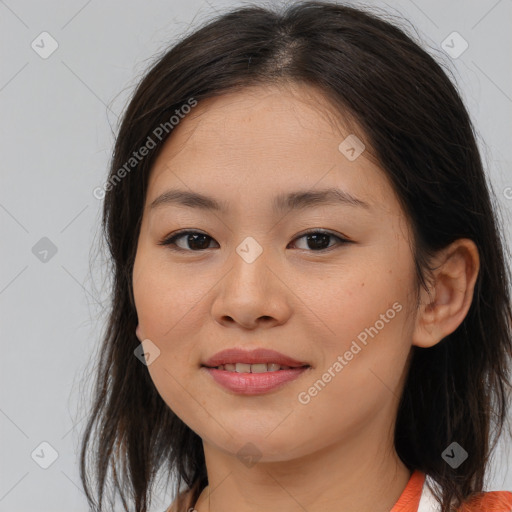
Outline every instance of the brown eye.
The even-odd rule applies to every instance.
[[[203,233],[195,231],[182,231],[160,242],[160,245],[170,246],[174,250],[188,251],[195,252],[201,251],[209,248],[210,243],[213,239],[209,236]],[[183,238],[185,247],[180,246],[177,242]]]
[[[187,231],[181,231],[159,242],[159,245],[167,246],[172,250],[188,252],[200,252],[210,248],[210,244],[214,239],[202,232],[189,230]],[[306,243],[307,247],[303,249],[313,252],[320,252],[328,250],[337,245],[344,245],[352,242],[328,231],[318,230],[314,230],[303,234],[294,240],[306,239]],[[334,238],[338,243],[331,244]]]
[[[294,240],[306,239],[306,249],[312,250],[314,252],[320,252],[331,248],[337,244],[330,245],[330,241],[334,239],[338,240],[341,245],[351,242],[333,233],[327,231],[315,230],[304,234]],[[300,246],[299,249],[303,249]]]

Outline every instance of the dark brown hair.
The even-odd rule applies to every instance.
[[[112,263],[112,303],[97,370],[93,404],[82,441],[80,472],[87,499],[94,510],[103,511],[104,492],[111,473],[115,493],[119,492],[125,510],[147,511],[157,471],[162,470],[176,478],[176,490],[188,489],[192,505],[208,482],[201,439],[162,401],[144,365],[133,354],[139,343],[135,333],[137,318],[132,292],[132,272],[150,168],[169,134],[157,141],[157,147],[120,177],[119,171],[134,153],[180,106],[249,86],[282,82],[314,85],[334,104],[341,119],[350,116],[361,129],[358,133],[389,179],[413,228],[417,284],[427,287],[430,257],[459,238],[473,239],[479,250],[481,266],[470,310],[458,330],[430,349],[413,347],[396,423],[395,448],[408,469],[420,469],[440,486],[438,498],[444,512],[483,489],[490,458],[505,424],[508,409],[509,365],[512,355],[511,332],[510,279],[494,196],[485,176],[472,122],[456,89],[443,67],[397,24],[367,10],[323,2],[293,2],[286,8],[247,6],[216,17],[160,55],[138,85],[124,113],[117,136],[104,200],[103,227]],[[440,455],[455,440],[470,454],[467,460],[454,470]],[[92,457],[95,488],[90,485],[88,455]]]

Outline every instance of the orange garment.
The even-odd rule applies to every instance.
[[[512,512],[512,492],[508,491],[489,491],[475,495],[459,508],[457,512]],[[427,475],[416,469],[411,476],[407,485],[400,497],[390,512],[418,512],[419,503],[426,486],[425,480]]]
[[[416,469],[411,476],[406,487],[400,497],[390,512],[417,512],[422,492],[423,485],[425,480],[425,474]]]

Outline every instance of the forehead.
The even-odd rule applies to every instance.
[[[330,133],[338,136],[349,130],[345,126],[345,120],[336,109],[317,88],[303,84],[275,84],[248,87],[203,100],[175,127],[168,141],[168,156],[179,150],[179,145],[186,142],[188,146],[200,150],[205,144],[216,144],[235,149],[240,146],[244,151],[259,147],[261,143],[275,147],[281,144],[299,142],[320,133]]]
[[[248,87],[238,91],[203,100],[174,127],[151,170],[147,200],[151,200],[168,186],[179,185],[200,192],[215,190],[222,194],[235,193],[240,198],[247,192],[258,193],[262,199],[263,188],[270,193],[289,189],[339,186],[380,206],[389,209],[394,193],[384,173],[364,151],[358,159],[351,161],[340,151],[339,146],[351,133],[347,121],[319,90],[310,86],[297,84]]]

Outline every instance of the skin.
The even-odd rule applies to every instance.
[[[412,345],[429,348],[457,329],[469,310],[479,266],[478,251],[473,242],[461,239],[437,255],[430,300],[426,290],[420,290],[421,306],[416,310],[416,286],[409,223],[383,171],[368,158],[368,150],[352,162],[337,148],[350,133],[318,90],[306,85],[257,86],[203,101],[176,126],[151,170],[133,274],[133,288],[139,323],[136,332],[140,341],[150,340],[161,352],[147,370],[165,403],[203,440],[209,484],[194,507],[200,512],[238,511],[324,512],[328,510],[388,512],[399,498],[412,474],[397,456],[393,443],[394,422]],[[280,389],[258,396],[237,395],[219,386],[199,368],[206,359],[227,347],[271,348],[311,365],[312,369]],[[338,187],[370,205],[370,209],[340,204],[321,205],[286,213],[273,213],[270,202],[278,193]],[[378,332],[308,404],[299,403],[298,394],[308,390],[349,348],[358,335],[378,321],[396,302],[404,308]],[[176,188],[203,193],[229,205],[227,214],[167,203],[153,209],[148,205],[163,192]],[[185,227],[208,234],[205,244],[188,245],[186,236],[177,241],[183,253],[158,243],[172,233]],[[247,263],[235,250],[250,235],[264,251],[253,263]],[[316,228],[334,232],[324,243],[332,248],[320,252],[303,234]],[[236,453],[250,441],[256,448],[260,458],[255,465],[247,465]],[[342,245],[335,236],[353,241]]]

